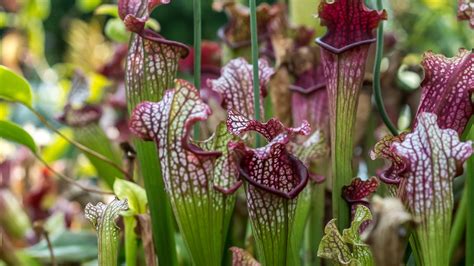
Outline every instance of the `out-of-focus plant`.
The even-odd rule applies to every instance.
[[[223,60],[225,64],[232,59],[238,57],[243,57],[248,60],[251,58],[251,18],[252,12],[250,8],[237,1],[232,0],[230,1],[216,1],[214,5],[215,10],[220,11],[225,11],[228,18],[228,23],[219,29],[218,34],[220,39],[224,41],[223,52]],[[257,27],[258,33],[258,41],[261,46],[261,50],[264,50],[269,44],[269,25],[273,20],[282,16],[285,9],[278,5],[270,5],[266,3],[262,3],[256,10],[256,18],[259,22]]]
[[[81,150],[94,157],[103,161],[118,170],[126,174],[126,173],[121,167],[105,156],[83,145],[68,138],[55,128],[38,112],[33,108],[33,104],[31,88],[27,81],[10,70],[6,67],[0,66],[0,80],[4,86],[0,93],[0,98],[12,102],[20,103],[34,113],[44,125],[56,132],[60,136]],[[3,134],[10,140],[17,141],[23,141],[27,140],[27,142],[22,144],[26,145],[37,159],[38,159],[57,175],[59,176],[68,182],[84,189],[86,188],[67,176],[60,173],[51,168],[38,151],[34,142],[31,137],[28,133],[18,133],[18,135],[11,133],[19,130],[11,131],[16,128],[16,124],[10,124],[6,123],[5,126],[11,129],[4,129]],[[89,191],[96,191],[94,192],[104,193],[103,191],[92,189]]]
[[[31,65],[38,73],[41,78],[44,78],[45,72],[49,67],[45,55],[45,33],[43,24],[49,15],[51,10],[51,5],[50,0],[39,1],[33,0],[28,0],[24,1],[11,1],[16,3],[11,5],[11,9],[10,12],[1,12],[0,14],[5,16],[5,19],[0,26],[0,28],[10,27],[24,31],[28,48],[25,52],[30,55]],[[15,68],[15,64],[8,67]]]
[[[458,0],[458,19],[463,20],[468,20],[471,27],[472,28],[474,28],[474,2],[470,0]]]
[[[117,165],[122,166],[120,155],[111,142],[104,131],[99,125],[99,121],[102,116],[102,107],[95,105],[85,104],[82,100],[77,98],[83,98],[79,95],[88,95],[89,85],[89,81],[81,74],[77,73],[73,82],[73,87],[70,92],[68,102],[64,108],[64,112],[59,119],[60,121],[73,129],[74,139],[79,143],[96,151],[110,159]],[[90,154],[86,154],[89,160],[96,170],[99,177],[105,180],[108,186],[112,189],[115,178],[123,178],[124,174],[116,168]]]
[[[362,235],[362,240],[370,246],[374,259],[375,265],[383,265],[396,266],[402,264],[407,241],[411,231],[415,225],[412,215],[408,213],[400,199],[390,197],[381,199],[379,196],[375,196],[371,202],[371,207],[373,215],[375,218],[371,226],[364,231]],[[391,260],[386,260],[388,256]]]

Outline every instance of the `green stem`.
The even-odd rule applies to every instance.
[[[194,84],[196,89],[200,91],[201,85],[201,49],[202,27],[201,2],[201,0],[193,0],[194,24]],[[196,139],[199,138],[199,126],[195,124],[194,129],[194,136]]]
[[[162,176],[161,164],[157,155],[155,143],[145,142],[137,139],[134,143],[137,153],[137,158],[140,165],[141,173],[144,181],[144,185],[147,195],[152,225],[152,231],[155,249],[159,261],[159,265],[169,265],[171,266],[178,265],[174,234],[175,232],[172,217],[171,207],[168,196],[166,195],[164,183]]]
[[[376,105],[384,123],[393,135],[396,136],[399,134],[398,129],[394,126],[389,117],[386,110],[384,105],[383,98],[381,90],[381,84],[380,77],[381,63],[383,56],[383,48],[384,42],[383,38],[384,30],[384,23],[381,21],[378,26],[377,33],[376,54],[374,68],[374,76],[373,81],[374,93]],[[377,0],[377,10],[383,10],[382,0]]]
[[[261,121],[260,104],[260,95],[259,72],[258,62],[259,58],[258,45],[258,32],[257,27],[256,0],[249,0],[250,11],[251,31],[251,52],[252,56],[253,76],[254,103],[254,108],[255,118],[257,121]],[[261,146],[261,137],[257,133],[256,140],[256,146],[259,147]]]
[[[466,210],[467,214],[466,221],[466,260],[465,265],[474,265],[474,251],[473,253],[474,247],[474,212],[470,208],[470,212]],[[474,180],[472,179],[474,176],[474,156],[472,156],[468,159],[467,164],[466,174],[465,192],[467,200],[466,206],[471,206],[471,208],[474,204]],[[474,140],[474,127],[471,126],[468,140]]]
[[[311,259],[307,265],[311,265],[318,266],[322,265],[322,260],[317,255],[317,251],[321,240],[324,234],[323,228],[324,228],[325,201],[325,183],[313,185],[311,193],[312,201],[312,208],[310,213],[309,230],[309,249],[308,251],[310,255],[309,259]]]
[[[457,210],[453,225],[451,231],[449,243],[449,260],[451,263],[460,242],[465,231],[466,221],[466,215],[468,199],[467,194],[467,189],[464,189],[462,197],[459,206]]]
[[[124,231],[125,241],[125,249],[126,265],[129,266],[133,266],[137,265],[137,237],[135,233],[135,231],[136,221],[134,216],[128,216],[124,217],[124,227],[125,233]]]
[[[474,236],[472,230],[466,227],[466,223],[468,227],[474,225],[474,219],[471,212],[469,212],[470,218],[470,223],[468,223],[467,212],[469,204],[473,204],[474,202],[472,192],[474,189],[468,180],[471,178],[465,178],[464,189],[460,203],[460,204],[456,213],[450,235],[449,248],[449,261],[452,262],[452,260],[462,236],[466,229],[466,263],[467,261],[467,257],[470,252],[467,252],[468,251],[473,249],[468,249],[474,247]],[[474,140],[474,127],[472,127],[474,120],[474,118],[471,118],[461,138],[463,140]],[[473,156],[467,161],[467,167],[465,175],[466,177],[474,176],[474,167]],[[468,246],[469,241],[469,237],[471,237],[471,246]],[[467,265],[471,265],[474,263],[466,264]]]
[[[338,97],[336,103],[338,111],[337,112],[335,130],[335,137],[332,145],[333,157],[332,155],[333,177],[332,202],[333,206],[333,217],[337,217],[338,228],[341,230],[349,226],[349,217],[350,211],[348,205],[341,195],[343,187],[349,184],[353,176],[352,171],[353,138],[353,123],[352,122],[355,118],[355,113],[356,108],[349,108],[353,110],[346,113],[341,113],[340,109],[344,109],[345,102],[343,97]]]
[[[194,83],[195,87],[199,90],[201,86],[201,40],[202,36],[201,7],[201,0],[193,0],[194,23]]]

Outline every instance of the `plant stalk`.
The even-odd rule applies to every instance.
[[[201,47],[202,31],[202,27],[201,0],[193,0],[194,30],[194,84],[195,88],[199,91],[201,87]],[[199,138],[199,125],[196,124],[194,127],[194,138],[197,139]]]
[[[259,61],[258,41],[257,18],[256,10],[257,10],[256,4],[256,0],[249,0],[251,28],[251,48],[253,72],[253,79],[254,101],[254,106],[255,120],[260,121],[261,117],[260,99],[261,97],[260,93],[259,74],[258,59]],[[261,137],[258,133],[256,136],[256,146],[259,147],[261,146]]]
[[[467,189],[464,190],[464,191],[458,208],[456,214],[451,231],[449,243],[449,260],[451,263],[453,259],[459,244],[465,231],[466,221],[466,213],[468,200]],[[466,187],[468,177],[465,182],[465,187]]]
[[[350,211],[349,206],[342,197],[342,188],[349,183],[353,176],[352,169],[353,141],[355,113],[356,109],[356,104],[350,104],[346,106],[345,96],[338,96],[336,102],[336,122],[334,126],[334,139],[331,140],[332,144],[332,158],[333,186],[332,193],[333,217],[337,217],[338,228],[342,229],[349,227]]]
[[[319,244],[324,234],[323,228],[324,228],[325,201],[325,200],[325,183],[313,185],[311,193],[312,201],[312,208],[310,212],[309,225],[309,254],[309,263],[306,265],[311,265],[318,266],[322,265],[322,260],[317,255],[317,253],[313,251],[318,250]]]
[[[471,208],[474,206],[474,180],[472,179],[474,176],[474,156],[472,156],[467,160],[465,191],[466,196],[467,200],[466,206],[471,206],[466,208],[467,215],[466,218],[466,250],[465,248],[466,260],[465,265],[474,265],[474,213]],[[468,140],[474,140],[474,127],[471,125]]]
[[[174,224],[173,224],[171,207],[168,196],[166,195],[164,183],[162,176],[161,164],[157,155],[155,143],[149,142],[145,142],[137,139],[134,142],[137,153],[137,158],[140,165],[141,173],[144,181],[144,185],[147,195],[151,219],[153,239],[155,245],[155,249],[160,265],[168,265],[173,266],[178,264],[174,234],[175,234]]]
[[[134,216],[125,216],[124,219],[124,227],[125,247],[125,251],[126,265],[129,266],[136,266],[137,264],[137,237],[135,231],[136,221]]]
[[[474,204],[474,196],[472,191],[474,191],[472,182],[467,181],[471,178],[465,178],[464,188],[462,193],[462,197],[457,211],[456,212],[453,224],[451,231],[449,245],[449,260],[451,263],[456,251],[464,233],[466,233],[466,263],[467,259],[468,251],[473,249],[468,249],[474,247],[474,232],[467,227],[474,226],[474,217],[472,217],[469,225],[467,219],[468,206],[472,206],[468,204]],[[474,140],[474,128],[473,126],[474,118],[471,118],[461,138],[463,141],[468,140]],[[466,177],[474,176],[474,164],[472,156],[466,163],[467,167],[465,173]],[[471,247],[468,246],[470,236],[471,238]],[[468,213],[472,216],[471,212]],[[471,235],[469,236],[469,232]]]
[[[384,31],[384,24],[382,20],[379,24],[377,31],[376,54],[375,58],[374,71],[373,86],[375,101],[378,110],[384,123],[393,135],[396,136],[399,134],[398,130],[394,124],[391,121],[386,110],[384,105],[383,98],[381,90],[381,77],[380,79],[381,73],[381,63],[383,56],[383,51],[384,41],[383,37]],[[377,10],[383,10],[382,0],[377,0]]]

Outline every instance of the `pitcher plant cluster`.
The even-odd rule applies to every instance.
[[[102,69],[102,75],[113,81],[116,91],[106,102],[122,114],[117,121],[125,157],[121,158],[100,125],[104,107],[86,101],[91,80],[78,70],[63,113],[57,120],[72,129],[72,144],[80,148],[98,171],[103,191],[108,189],[115,199],[85,206],[84,213],[97,233],[98,265],[116,265],[123,260],[129,265],[137,265],[141,256],[147,265],[403,265],[450,265],[460,254],[467,265],[474,262],[474,222],[471,217],[474,190],[473,129],[474,53],[467,47],[457,47],[458,53],[452,58],[427,50],[417,68],[422,76],[419,98],[409,124],[399,131],[399,105],[382,98],[389,83],[400,71],[388,65],[389,52],[398,42],[384,31],[383,23],[391,20],[390,13],[382,8],[382,1],[346,0],[290,1],[289,5],[311,10],[308,23],[299,23],[298,13],[289,12],[286,2],[256,5],[256,1],[214,0],[212,8],[227,15],[228,22],[216,32],[221,42],[201,41],[201,7],[210,1],[188,1],[194,8],[194,48],[160,35],[150,14],[156,9],[165,10],[178,0],[119,0],[114,10],[128,42],[116,46],[114,57]],[[457,16],[474,26],[474,2],[459,0]],[[4,100],[30,105],[13,89],[0,94]],[[17,78],[10,69],[1,67],[0,81]],[[375,165],[368,177],[362,169]],[[4,137],[15,142],[14,130]],[[364,135],[371,135],[372,142],[361,141]],[[456,197],[460,192],[465,206]]]

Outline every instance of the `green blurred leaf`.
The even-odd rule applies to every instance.
[[[16,196],[8,189],[0,189],[0,225],[7,234],[16,240],[24,239],[26,237],[27,233],[31,231],[32,227],[30,220],[23,206]],[[1,234],[0,236],[0,242],[1,240]]]
[[[25,14],[24,12],[25,17],[26,17],[43,20],[47,18],[49,16],[51,8],[51,4],[50,0],[29,0],[31,1],[26,1],[26,4],[24,10]]]
[[[51,237],[51,241],[54,251],[55,258],[58,263],[77,263],[90,260],[97,258],[98,253],[97,240],[95,234],[86,232],[76,233],[66,231]],[[51,261],[49,250],[46,242],[43,240],[35,245],[24,250],[26,254],[41,261],[43,263],[50,263]]]
[[[0,65],[0,82],[1,86],[0,91],[0,98],[21,103],[29,107],[32,107],[32,95],[31,88],[28,82],[22,77],[15,73],[7,67]]]
[[[407,65],[402,65],[399,69],[397,73],[397,81],[400,86],[404,89],[408,91],[413,91],[419,88],[422,81],[422,78],[416,73],[409,70]]]
[[[25,146],[30,149],[33,153],[37,153],[37,148],[35,142],[31,136],[23,129],[17,125],[8,121],[0,121],[0,138],[3,138],[9,141],[11,141]]]
[[[74,128],[74,139],[81,144],[108,158],[118,165],[122,165],[122,162],[120,153],[107,136],[104,130],[97,124],[91,124],[84,127],[78,127]],[[109,187],[112,188],[114,182],[118,177],[122,177],[124,174],[115,167],[104,161],[90,154],[84,154],[97,171],[97,174],[100,179],[106,182]]]
[[[10,112],[10,108],[8,104],[6,103],[0,103],[0,119],[2,120],[6,120],[9,116]]]
[[[133,215],[146,213],[147,203],[147,199],[145,190],[143,188],[132,182],[116,178],[113,189],[118,198],[122,200],[127,199],[130,212],[132,212]]]
[[[161,27],[159,23],[156,19],[152,18],[149,18],[146,22],[145,26],[150,29],[151,29],[156,32],[159,32],[161,29]]]
[[[111,4],[103,4],[96,8],[95,12],[93,13],[96,15],[107,15],[112,16],[117,18],[119,16],[118,13],[118,9],[117,5]]]
[[[124,43],[128,41],[129,39],[130,34],[129,33],[126,29],[124,24],[120,19],[116,18],[112,19],[109,19],[106,24],[105,28],[105,32],[106,36],[112,40],[117,42]]]
[[[76,5],[80,11],[81,10],[83,12],[91,12],[97,8],[101,3],[101,0],[76,0]]]
[[[50,163],[55,161],[65,156],[71,145],[68,141],[61,137],[57,136],[52,143],[51,143],[47,146],[41,151],[42,157],[46,162]],[[64,128],[60,130],[61,134],[69,138],[73,138],[73,133],[71,129],[69,128]]]
[[[87,99],[87,103],[99,104],[102,100],[104,96],[104,94],[106,90],[111,84],[109,80],[104,76],[96,73],[91,73],[88,77],[90,83],[89,92],[89,96]]]

